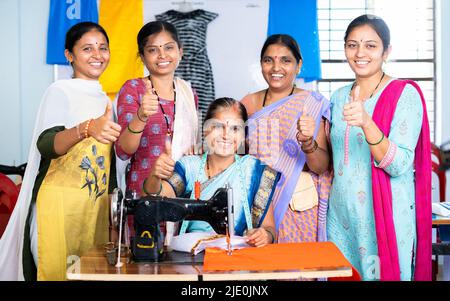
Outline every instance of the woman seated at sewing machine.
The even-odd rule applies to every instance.
[[[247,119],[247,113],[245,107],[239,102],[230,98],[219,98],[210,104],[205,118],[204,127],[206,150],[203,155],[182,157],[179,161],[175,162],[171,159],[171,148],[170,141],[166,142],[165,152],[158,158],[143,185],[143,192],[150,195],[161,195],[169,197],[189,197],[193,199],[208,200],[217,189],[229,184],[233,190],[234,210],[234,229],[235,235],[245,236],[248,244],[257,247],[276,242],[275,225],[271,201],[279,176],[278,172],[272,169],[253,156],[245,155],[245,123]],[[194,232],[213,231],[212,227],[206,221],[184,221],[179,233]]]

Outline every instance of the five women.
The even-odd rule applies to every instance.
[[[80,255],[92,247],[108,240],[108,187],[115,184],[110,180],[111,146],[115,141],[117,156],[123,160],[131,159],[131,169],[127,177],[127,190],[138,195],[150,194],[207,199],[220,187],[231,185],[235,202],[235,230],[238,235],[245,235],[250,245],[261,246],[276,242],[305,242],[330,240],[335,243],[365,280],[430,280],[431,273],[431,191],[430,137],[424,99],[419,87],[413,81],[400,81],[385,74],[382,67],[391,50],[389,30],[385,22],[376,16],[364,15],[352,21],[345,34],[345,52],[348,63],[355,74],[355,82],[334,92],[330,102],[318,93],[297,88],[294,83],[303,63],[299,46],[292,37],[282,34],[269,36],[261,51],[261,66],[268,88],[246,96],[241,102],[228,98],[219,98],[210,105],[203,127],[206,146],[202,155],[182,156],[192,152],[199,140],[197,98],[189,83],[173,76],[183,52],[175,28],[170,23],[158,21],[147,23],[137,36],[139,55],[151,75],[126,81],[119,93],[117,106],[118,124],[113,122],[111,104],[97,81],[109,62],[108,36],[96,23],[83,22],[72,27],[66,35],[66,56],[74,71],[74,79],[54,82],[46,91],[38,115],[26,172],[19,200],[0,244],[0,279],[24,279],[54,280],[64,279],[68,255]],[[181,224],[180,233],[213,230],[207,222],[192,221]]]

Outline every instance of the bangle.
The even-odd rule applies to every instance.
[[[298,143],[303,146],[304,144],[312,141],[313,139],[313,137],[307,138],[309,139],[303,142],[302,141],[301,142],[299,138],[300,132],[297,132],[296,137]]]
[[[91,120],[88,120],[85,126],[84,131],[84,138],[88,138],[89,136],[88,131],[90,124],[93,119],[89,119]]]
[[[263,228],[265,231],[269,233],[272,239],[272,242],[270,243],[274,243],[275,241],[275,237],[273,233],[267,229],[265,228]]]
[[[140,131],[135,131],[130,128],[130,124],[128,123],[127,127],[128,131],[134,134],[139,134],[143,132],[145,130],[143,129]]]
[[[82,138],[80,133],[79,126],[81,124],[77,124],[76,126],[77,134],[78,139],[81,140]]]
[[[385,137],[383,132],[382,131],[382,136],[380,140],[379,141],[375,143],[371,143],[365,139],[368,144],[372,146],[380,144],[383,140],[384,138]]]
[[[147,178],[146,178],[143,183],[143,184],[142,188],[145,194],[149,196],[156,196],[160,195],[160,194],[162,190],[162,180],[160,183],[160,187],[158,192],[156,193],[150,193],[146,190],[145,186],[146,184]]]
[[[303,148],[302,146],[302,151],[307,154],[312,153],[316,151],[318,147],[318,142],[317,144],[316,140],[313,141],[313,145],[312,147],[307,149],[303,149]]]
[[[141,122],[145,123],[148,121],[146,120],[141,119],[140,114],[139,116],[139,111],[140,107],[139,107],[136,113],[136,114],[138,118]]]

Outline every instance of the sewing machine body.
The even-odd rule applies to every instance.
[[[132,239],[131,244],[133,260],[137,262],[158,262],[164,259],[163,253],[164,247],[164,236],[159,226],[159,222],[180,222],[184,220],[200,220],[208,222],[218,234],[225,234],[228,226],[228,221],[233,222],[233,206],[231,188],[226,187],[224,188],[219,188],[209,200],[197,200],[182,198],[169,198],[161,196],[146,196],[140,199],[124,198],[120,189],[116,189],[113,194],[111,209],[111,219],[114,226],[119,230],[121,206],[123,201],[123,208],[122,227],[126,222],[128,215],[134,215],[134,225],[135,235]],[[234,233],[234,228],[233,223],[230,223],[230,233]]]

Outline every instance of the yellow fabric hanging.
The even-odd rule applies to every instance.
[[[143,24],[143,0],[100,0],[99,18],[99,22],[106,31],[109,37],[111,55],[110,64],[100,79],[103,89],[112,100],[126,80],[138,77],[142,77],[144,73],[143,65],[138,55],[138,49],[136,39],[138,33]]]

